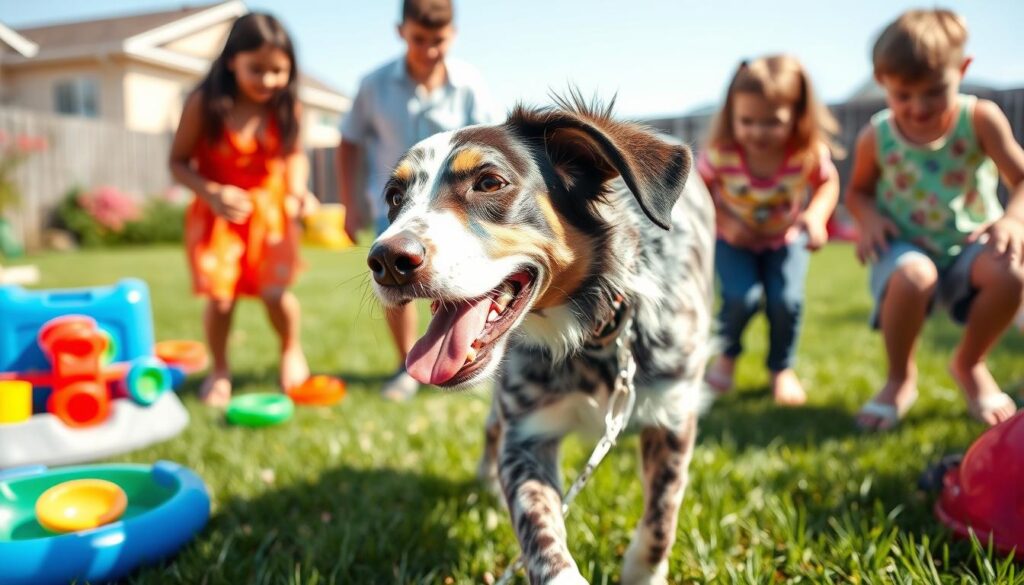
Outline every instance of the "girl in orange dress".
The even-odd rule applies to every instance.
[[[297,71],[293,45],[281,24],[269,14],[251,13],[239,18],[232,27],[221,55],[213,63],[210,71],[186,102],[172,148],[171,170],[174,177],[196,194],[186,216],[185,243],[195,293],[209,298],[203,321],[214,365],[201,390],[201,398],[210,405],[225,405],[232,394],[227,352],[227,339],[236,299],[240,296],[258,296],[265,305],[270,320],[281,340],[280,383],[283,389],[302,383],[310,374],[299,340],[300,306],[289,289],[300,266],[297,216],[309,212],[317,200],[307,189],[308,163],[299,143],[300,112],[297,97]]]

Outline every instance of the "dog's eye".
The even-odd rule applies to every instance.
[[[388,205],[392,207],[397,207],[401,205],[405,195],[402,189],[396,186],[390,186],[385,193],[385,200]]]
[[[507,185],[507,183],[504,179],[497,175],[491,174],[486,174],[477,179],[473,187],[474,190],[480,192],[489,193],[497,191]]]

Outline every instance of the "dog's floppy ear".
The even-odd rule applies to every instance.
[[[682,191],[691,167],[691,154],[686,146],[669,144],[638,125],[614,121],[610,116],[611,107],[603,108],[586,104],[577,92],[571,92],[570,100],[556,98],[559,107],[539,110],[517,107],[509,116],[507,124],[523,135],[542,140],[546,154],[567,189],[571,191],[577,186],[589,183],[596,177],[601,184],[619,175],[637,199],[641,208],[651,221],[667,230],[671,224],[671,211]]]

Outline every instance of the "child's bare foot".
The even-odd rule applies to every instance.
[[[309,378],[310,372],[307,361],[301,347],[297,347],[287,349],[282,352],[280,362],[280,378],[279,382],[282,390],[287,390],[293,387],[300,385]]]
[[[792,369],[787,369],[772,373],[771,385],[772,391],[776,404],[784,406],[798,406],[806,403],[806,393],[798,377]]]
[[[229,403],[232,393],[232,384],[229,371],[224,370],[212,370],[203,382],[199,391],[199,398],[206,405],[214,407],[224,407]]]
[[[867,403],[860,410],[856,418],[856,425],[863,430],[886,431],[896,426],[916,400],[918,396],[917,383],[917,370],[911,372],[904,378],[890,378],[882,389]]]
[[[720,355],[712,362],[705,375],[705,382],[712,388],[719,393],[723,394],[728,392],[733,388],[736,358]]]
[[[972,365],[962,365],[955,355],[949,366],[949,371],[954,380],[965,394],[969,411],[972,417],[989,425],[994,425],[1009,419],[1016,411],[1016,406],[1012,398],[1002,391],[983,361]]]

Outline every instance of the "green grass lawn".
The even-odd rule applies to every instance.
[[[500,573],[519,551],[503,508],[473,482],[490,395],[487,389],[455,395],[427,389],[409,404],[388,404],[377,397],[378,386],[396,362],[380,310],[369,289],[363,248],[340,253],[306,250],[308,268],[295,290],[304,310],[303,340],[313,371],[343,376],[350,386],[347,399],[333,408],[299,409],[290,423],[262,430],[227,427],[220,413],[201,406],[195,396],[198,380],[190,380],[181,392],[193,422],[175,439],[115,459],[142,463],[167,458],[195,469],[207,481],[214,505],[208,527],[172,561],[136,573],[129,582],[150,584],[349,583],[481,583]],[[851,415],[884,381],[881,339],[865,326],[869,307],[865,273],[846,246],[833,246],[814,257],[798,370],[811,395],[807,407],[782,409],[773,406],[763,365],[766,331],[760,316],[749,330],[736,391],[718,402],[704,415],[670,565],[673,582],[1002,582],[1024,583],[1021,567],[968,542],[954,540],[930,513],[934,496],[916,491],[918,473],[947,453],[963,451],[985,428],[967,419],[963,400],[944,369],[959,331],[942,317],[928,324],[919,357],[922,397],[899,429],[882,436],[856,432]],[[148,281],[152,291],[157,339],[201,338],[201,300],[191,297],[183,254],[177,247],[40,255],[27,260],[41,267],[44,287],[100,285],[131,275]],[[594,583],[617,583],[620,561],[643,503],[637,474],[637,439],[629,436],[612,453],[575,504],[568,521],[570,545],[584,575]],[[242,304],[229,342],[238,393],[275,389],[276,342],[258,302]],[[1008,389],[1024,384],[1024,335],[1010,333],[990,359],[994,374]],[[570,438],[562,465],[570,482],[591,446]]]

